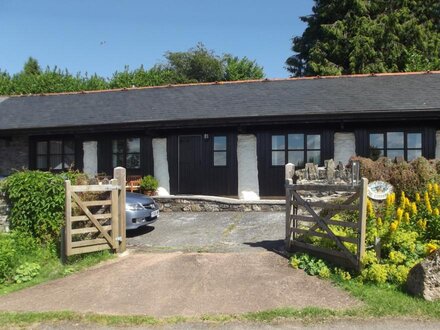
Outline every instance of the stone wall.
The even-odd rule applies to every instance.
[[[359,164],[355,163],[358,170],[354,169],[355,173],[353,173],[352,165],[351,161],[347,166],[340,162],[337,165],[332,159],[324,161],[325,167],[320,167],[312,163],[307,163],[304,169],[294,170],[294,166],[292,173],[294,174],[292,178],[293,183],[302,184],[351,184],[353,179],[359,179]]]
[[[9,230],[9,224],[7,220],[8,211],[8,207],[4,196],[4,193],[0,192],[0,232],[8,232]]]
[[[166,197],[156,196],[154,198],[159,205],[161,212],[224,212],[228,211],[245,212],[249,212],[253,211],[258,212],[285,211],[285,200],[259,201],[247,202],[245,201],[228,198],[205,196],[170,196]]]
[[[28,141],[28,137],[19,136],[21,137],[12,137],[9,139],[0,139],[0,175],[7,175],[11,174],[14,169],[20,169],[28,167],[29,149]]]

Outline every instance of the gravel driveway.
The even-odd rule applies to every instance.
[[[260,252],[265,250],[274,251],[283,251],[285,231],[285,212],[233,212],[209,213],[205,212],[195,213],[166,213],[162,212],[159,220],[150,226],[129,232],[127,243],[128,247],[146,251],[164,252],[169,251],[200,252]]]

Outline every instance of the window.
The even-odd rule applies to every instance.
[[[227,166],[227,137],[225,136],[214,136],[213,139],[213,165],[216,166]]]
[[[123,138],[121,139],[116,139],[112,141],[112,166],[115,167],[120,166],[124,167],[128,169],[140,169],[140,138]]]
[[[422,133],[418,132],[401,132],[395,131],[397,132],[369,133],[369,157],[374,160],[376,160],[380,157],[385,156],[393,159],[397,157],[401,157],[408,161],[410,161],[418,157],[422,156]]]
[[[271,149],[272,165],[275,166],[283,166],[287,163],[292,163],[297,167],[304,167],[305,163],[311,163],[320,164],[321,160],[321,136],[318,134],[308,134],[294,133],[296,134],[273,135],[271,141],[272,145]]]
[[[36,168],[42,170],[49,170],[60,171],[65,170],[73,166],[75,162],[75,142],[72,140],[48,140],[44,141],[38,141],[36,144]]]

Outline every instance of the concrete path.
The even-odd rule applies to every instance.
[[[359,304],[345,292],[332,286],[330,282],[321,280],[289,267],[285,258],[271,252],[247,253],[191,253],[174,252],[170,253],[151,253],[133,254],[102,266],[4,296],[0,297],[0,311],[67,311],[131,315],[149,315],[159,317],[176,315],[193,316],[208,314],[239,313],[257,311],[289,306],[300,308],[308,306],[314,306],[337,309],[353,307]]]
[[[311,306],[340,309],[358,306],[359,302],[327,281],[306,275],[303,271],[292,269],[283,255],[284,213],[163,213],[153,227],[129,233],[128,245],[132,252],[127,256],[70,276],[0,297],[0,311],[67,311],[131,315],[147,315],[162,317],[175,315],[194,316],[206,314],[231,314],[264,310],[288,306],[296,308]]]

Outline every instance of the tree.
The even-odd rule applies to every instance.
[[[240,59],[231,55],[218,56],[212,51],[207,49],[203,44],[199,43],[196,47],[192,48],[185,52],[167,52],[165,56],[166,64],[158,64],[149,69],[140,68],[132,70],[127,66],[121,71],[116,71],[109,80],[94,74],[90,76],[78,74],[73,75],[67,70],[62,71],[55,66],[52,70],[49,66],[43,71],[40,67],[37,60],[30,57],[21,72],[11,76],[5,71],[0,71],[0,95],[10,95],[31,94],[93,90],[99,90],[115,88],[126,88],[148,86],[155,86],[196,82],[211,82],[229,80],[235,80],[258,79],[264,76],[263,69],[254,62],[245,57]]]
[[[26,63],[24,64],[23,73],[27,75],[37,75],[41,74],[41,69],[37,60],[32,57],[29,57]]]
[[[440,69],[439,59],[440,55],[440,2],[436,0],[401,0],[397,1],[379,0],[316,0],[312,15],[300,18],[308,25],[302,36],[293,38],[292,50],[296,53],[286,60],[287,70],[295,76],[312,75],[331,75],[382,72],[396,72],[416,69],[421,70],[427,70]]]
[[[176,73],[176,76],[183,81],[194,82],[211,82],[224,80],[224,67],[221,58],[215,55],[213,51],[208,50],[201,42],[194,47],[185,52],[167,52],[165,55],[167,62],[161,69],[168,69]]]
[[[241,59],[237,57],[233,57],[232,55],[225,55],[224,60],[226,64],[225,71],[225,80],[230,81],[242,80],[257,79],[262,79],[264,76],[264,72],[262,67],[258,65],[255,61],[252,61],[245,57]]]

